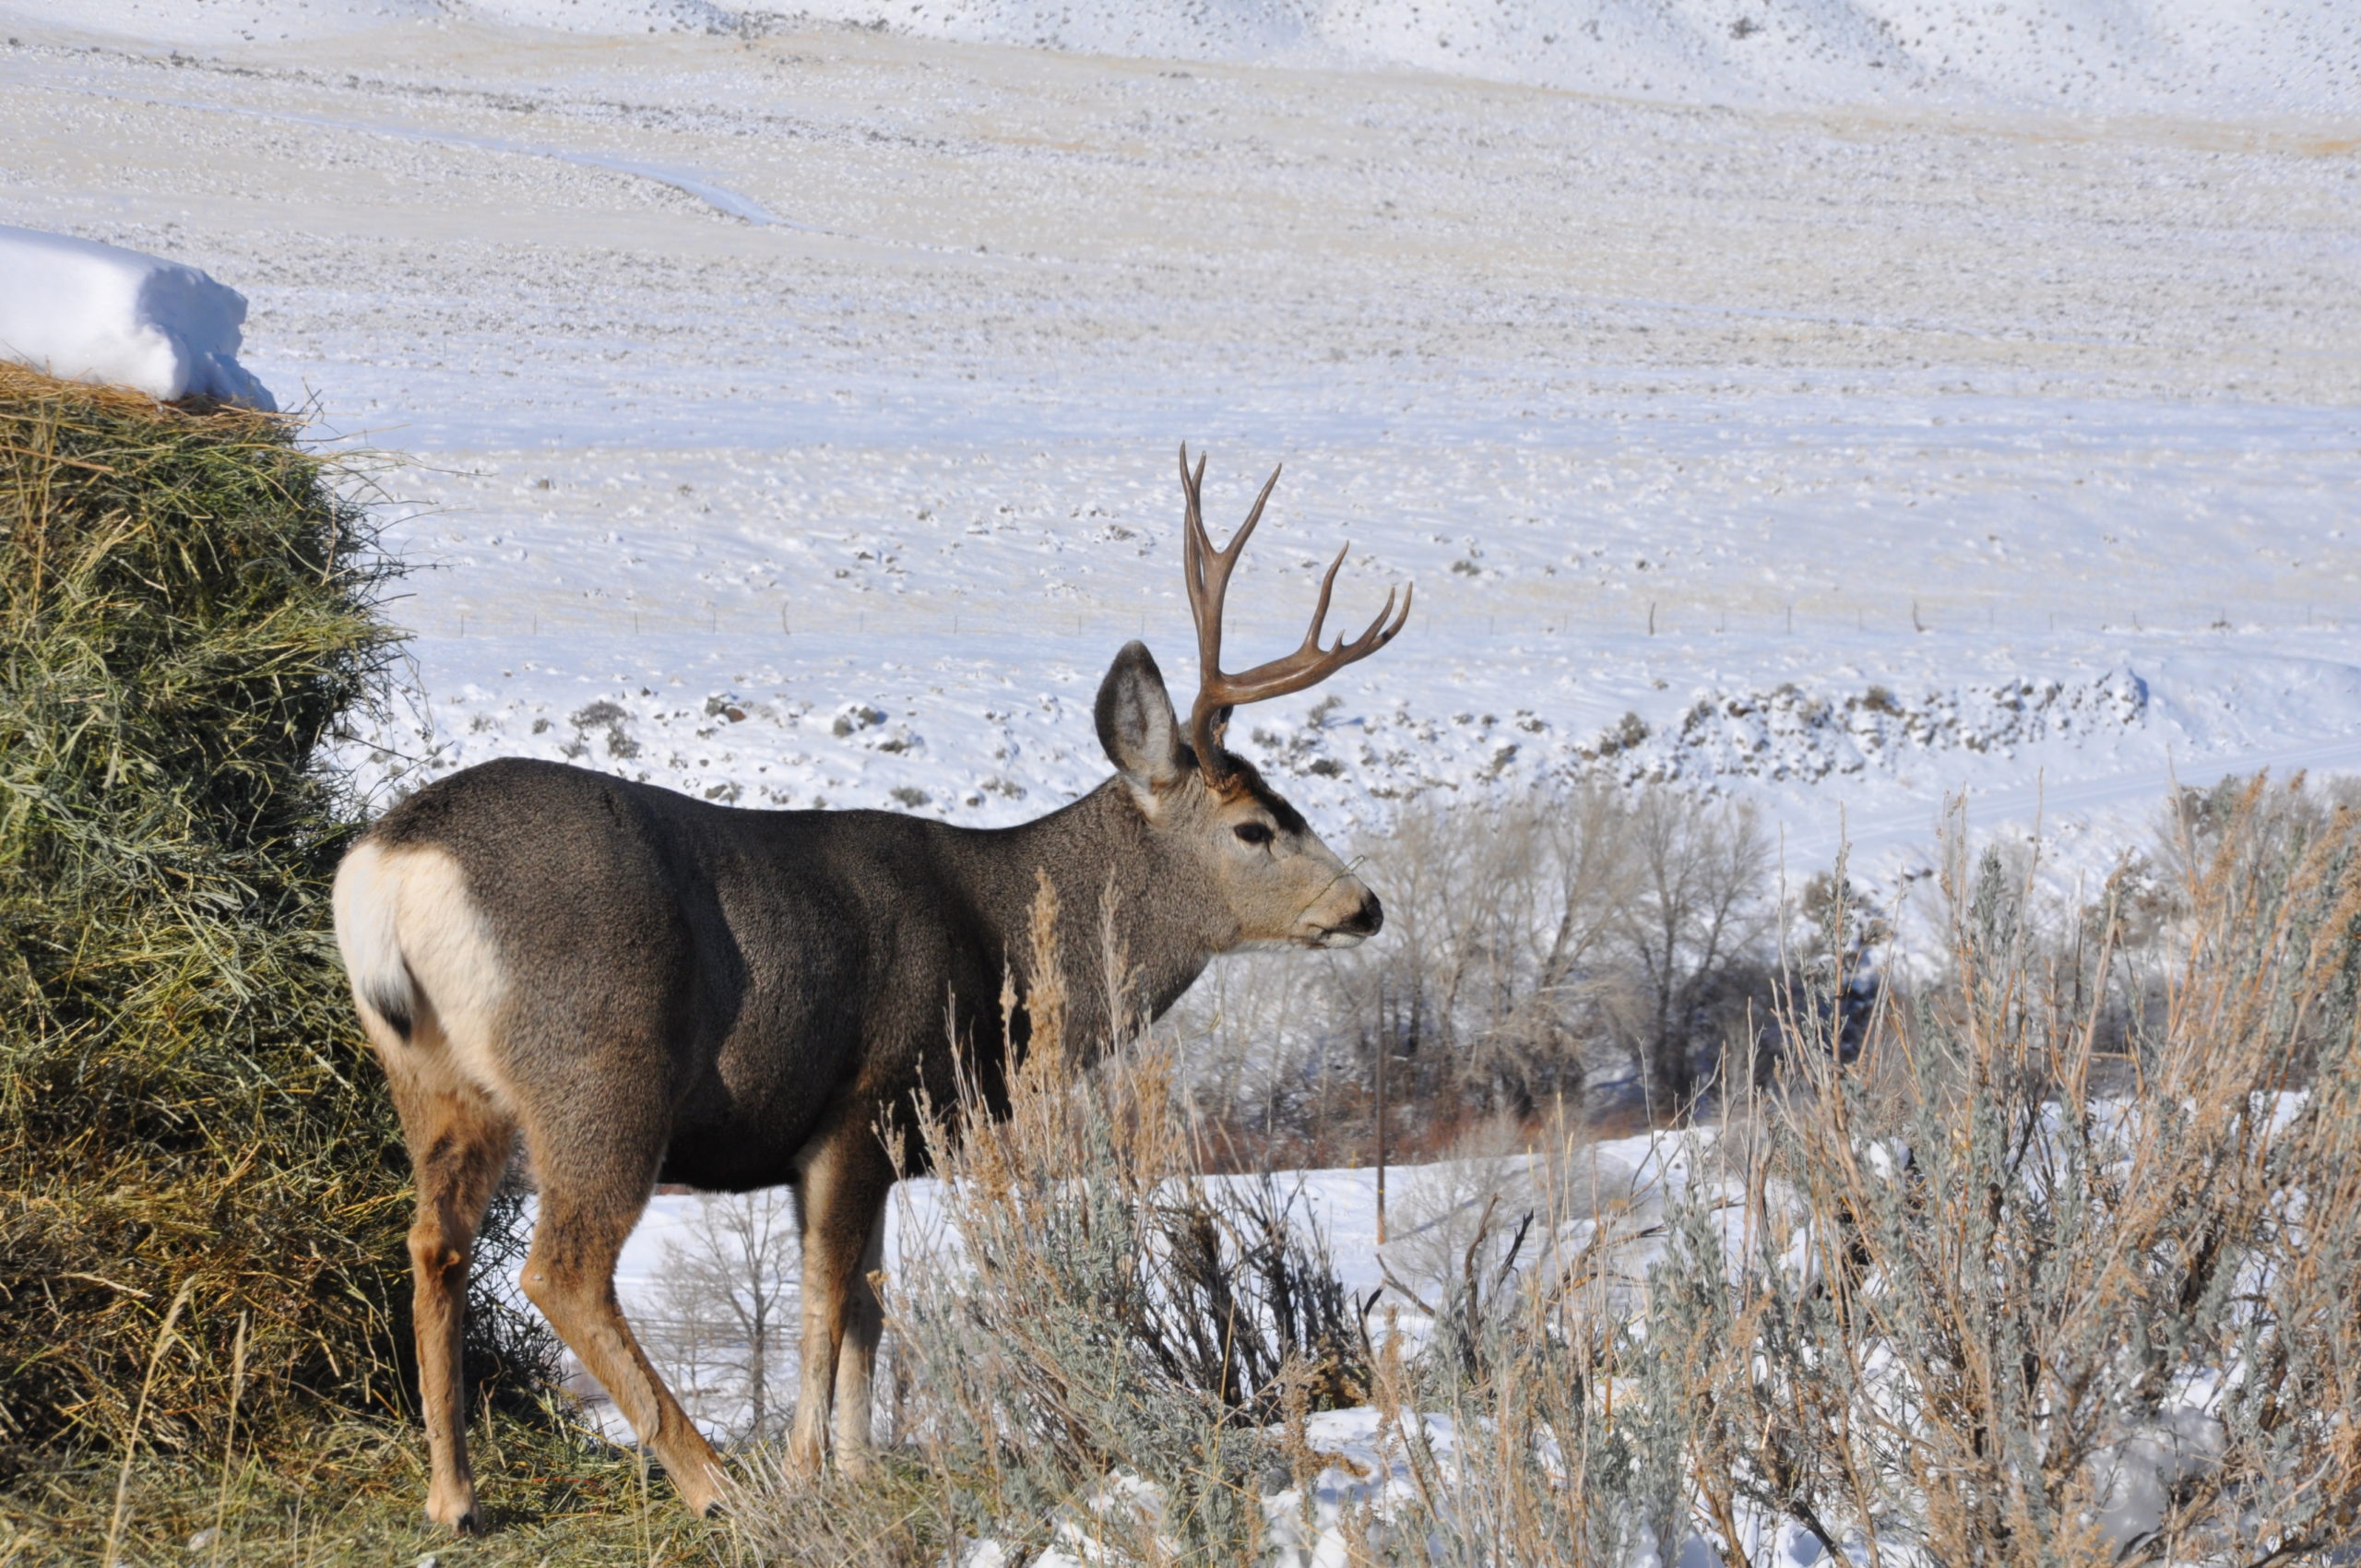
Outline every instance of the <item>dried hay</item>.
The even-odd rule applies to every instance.
[[[387,1099],[366,1064],[327,928],[327,878],[359,813],[316,754],[343,714],[379,699],[398,635],[378,614],[388,573],[344,468],[299,445],[296,422],[231,408],[178,408],[0,364],[0,1472],[21,1469],[46,1448],[213,1445],[229,1408],[232,1340],[245,1324],[239,1430],[267,1441],[306,1409],[397,1407],[406,1336],[406,1163]]]

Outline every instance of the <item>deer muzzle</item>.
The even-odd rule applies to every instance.
[[[1373,893],[1362,886],[1357,904],[1341,920],[1316,927],[1306,938],[1306,945],[1323,948],[1343,948],[1356,945],[1382,930],[1383,919],[1382,903]]]

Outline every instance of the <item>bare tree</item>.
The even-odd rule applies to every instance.
[[[1631,971],[1634,989],[1619,1010],[1622,1033],[1638,1066],[1653,1115],[1659,1120],[1685,1121],[1698,1097],[1693,1058],[1696,1042],[1708,1027],[1706,1005],[1726,966],[1755,941],[1772,914],[1765,894],[1770,844],[1750,804],[1723,804],[1680,791],[1659,789],[1640,792],[1626,816],[1623,830],[1631,879],[1616,918],[1616,942]]]
[[[800,1242],[792,1196],[786,1189],[767,1189],[751,1193],[700,1194],[692,1222],[678,1235],[665,1239],[663,1274],[658,1289],[664,1320],[656,1334],[668,1372],[688,1385],[692,1408],[735,1441],[773,1436],[785,1413],[773,1408],[772,1391],[791,1382],[794,1369],[781,1366],[797,1323],[795,1285]]]
[[[1579,1047],[1596,966],[1631,879],[1621,825],[1630,811],[1615,790],[1585,785],[1566,797],[1536,797],[1470,809],[1411,812],[1368,856],[1391,884],[1398,939],[1382,961],[1352,965],[1390,993],[1393,1019],[1379,1006],[1377,1033],[1410,1049],[1430,1038],[1459,1081],[1452,1086],[1471,1109],[1525,1116],[1571,1090],[1579,1098],[1584,1075]]]
[[[1580,1112],[1591,1072],[1621,1052],[1635,1063],[1647,1101],[1662,1120],[1688,1116],[1709,1046],[1740,1028],[1743,1004],[1771,998],[1763,938],[1777,912],[1769,893],[1769,841],[1751,812],[1658,784],[1630,790],[1586,782],[1498,802],[1411,802],[1386,830],[1357,843],[1355,863],[1385,886],[1388,940],[1379,948],[1333,953],[1316,968],[1253,956],[1226,961],[1180,1021],[1194,1037],[1197,1103],[1212,1123],[1234,1129],[1266,1152],[1335,1158],[1329,1129],[1339,1122],[1357,1141],[1373,1128],[1374,1071],[1382,1051],[1394,1128],[1431,1152],[1430,1134],[1501,1116],[1517,1124]]]

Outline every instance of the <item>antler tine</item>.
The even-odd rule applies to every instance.
[[[1198,639],[1202,672],[1218,669],[1223,606],[1229,563],[1213,549],[1203,520],[1201,494],[1205,458],[1201,453],[1192,476],[1184,442],[1180,448],[1180,475],[1185,499],[1184,537],[1184,579]]]
[[[1267,501],[1283,469],[1283,465],[1275,465],[1272,474],[1267,478],[1254,503],[1225,552],[1233,556],[1242,546],[1259,522]]]
[[[1349,551],[1349,540],[1344,543],[1324,574],[1309,628],[1299,650],[1318,651],[1325,615],[1330,605],[1334,581]],[[1392,597],[1390,589],[1386,610],[1391,611]]]
[[[1200,503],[1200,492],[1205,459],[1204,455],[1200,455],[1195,474],[1192,476],[1185,442],[1180,447],[1180,477],[1186,503],[1187,521],[1193,532],[1203,534],[1203,525]]]
[[[1226,771],[1219,759],[1221,733],[1233,706],[1301,691],[1385,646],[1406,626],[1415,585],[1404,590],[1398,614],[1393,588],[1377,615],[1360,636],[1323,648],[1321,639],[1335,578],[1350,549],[1347,543],[1325,571],[1307,635],[1295,652],[1232,676],[1219,669],[1223,607],[1228,578],[1240,552],[1261,517],[1281,471],[1275,467],[1228,546],[1216,551],[1204,527],[1201,500],[1204,457],[1191,473],[1184,444],[1181,449],[1181,475],[1185,496],[1184,575],[1199,640],[1200,683],[1190,719],[1190,732],[1204,775],[1217,783]]]
[[[1241,526],[1226,547],[1216,550],[1212,544],[1203,519],[1201,494],[1205,458],[1201,453],[1193,475],[1190,470],[1184,444],[1181,449],[1181,470],[1186,503],[1184,559],[1192,608],[1196,612],[1202,651],[1210,630],[1213,652],[1217,654],[1222,608],[1230,572],[1258,522],[1282,469],[1275,466]],[[1208,670],[1215,666],[1209,656]]]
[[[1415,588],[1413,583],[1402,594],[1399,612],[1395,608],[1396,592],[1392,588],[1377,614],[1358,636],[1347,640],[1341,632],[1335,646],[1323,647],[1319,641],[1333,578],[1346,553],[1342,550],[1323,579],[1322,595],[1304,641],[1296,651],[1247,671],[1220,676],[1220,689],[1225,704],[1232,706],[1287,695],[1314,685],[1346,666],[1370,656],[1395,637],[1406,624]]]

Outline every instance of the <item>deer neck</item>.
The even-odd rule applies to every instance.
[[[1159,1016],[1187,990],[1222,944],[1222,906],[1202,873],[1169,850],[1117,779],[1110,779],[1072,805],[1008,832],[995,863],[990,905],[1013,971],[1022,985],[1032,985],[1032,923],[1044,876],[1057,901],[1057,959],[1067,997],[1068,1028],[1076,1041],[1101,1045],[1119,1031],[1109,1011],[1113,991],[1135,1025]]]

